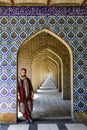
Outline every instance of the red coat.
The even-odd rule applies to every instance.
[[[29,86],[29,95],[26,99],[25,89],[23,81],[24,82],[21,78],[20,81],[18,79],[18,86],[17,84],[18,88],[18,93],[20,97],[19,103],[20,102],[25,102],[25,100],[32,100],[31,97],[32,91],[33,93],[33,88],[31,82],[29,78],[27,78]]]

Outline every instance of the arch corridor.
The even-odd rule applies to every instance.
[[[18,58],[18,75],[19,77],[21,67],[25,67],[27,70],[27,76],[31,79],[33,86],[35,92],[37,92],[40,87],[48,77],[51,77],[55,85],[60,96],[63,101],[67,100],[70,101],[70,116],[74,117],[73,116],[73,58],[72,51],[68,44],[62,39],[58,36],[49,30],[47,29],[42,29],[42,30],[36,33],[25,41],[20,47],[18,53],[17,60]],[[68,116],[67,114],[66,117]],[[63,107],[62,109],[64,109]],[[60,104],[61,106],[61,103]]]

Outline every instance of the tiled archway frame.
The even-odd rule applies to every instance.
[[[17,52],[20,46],[24,41],[26,39],[38,31],[44,28],[47,28],[52,31],[66,41],[71,47],[73,51],[74,61],[74,83],[73,87],[74,95],[74,113],[76,112],[80,113],[87,112],[87,98],[86,77],[86,46],[87,42],[86,38],[87,16],[87,7],[0,7],[0,59],[0,109],[0,121],[3,122],[15,122],[16,120],[15,116],[16,112],[16,65],[17,57],[16,59]]]

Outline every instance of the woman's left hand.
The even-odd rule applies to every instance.
[[[34,92],[32,92],[31,97],[33,100],[34,96]]]

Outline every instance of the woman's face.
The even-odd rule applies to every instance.
[[[25,70],[21,70],[21,76],[24,77],[26,76],[26,71]]]

